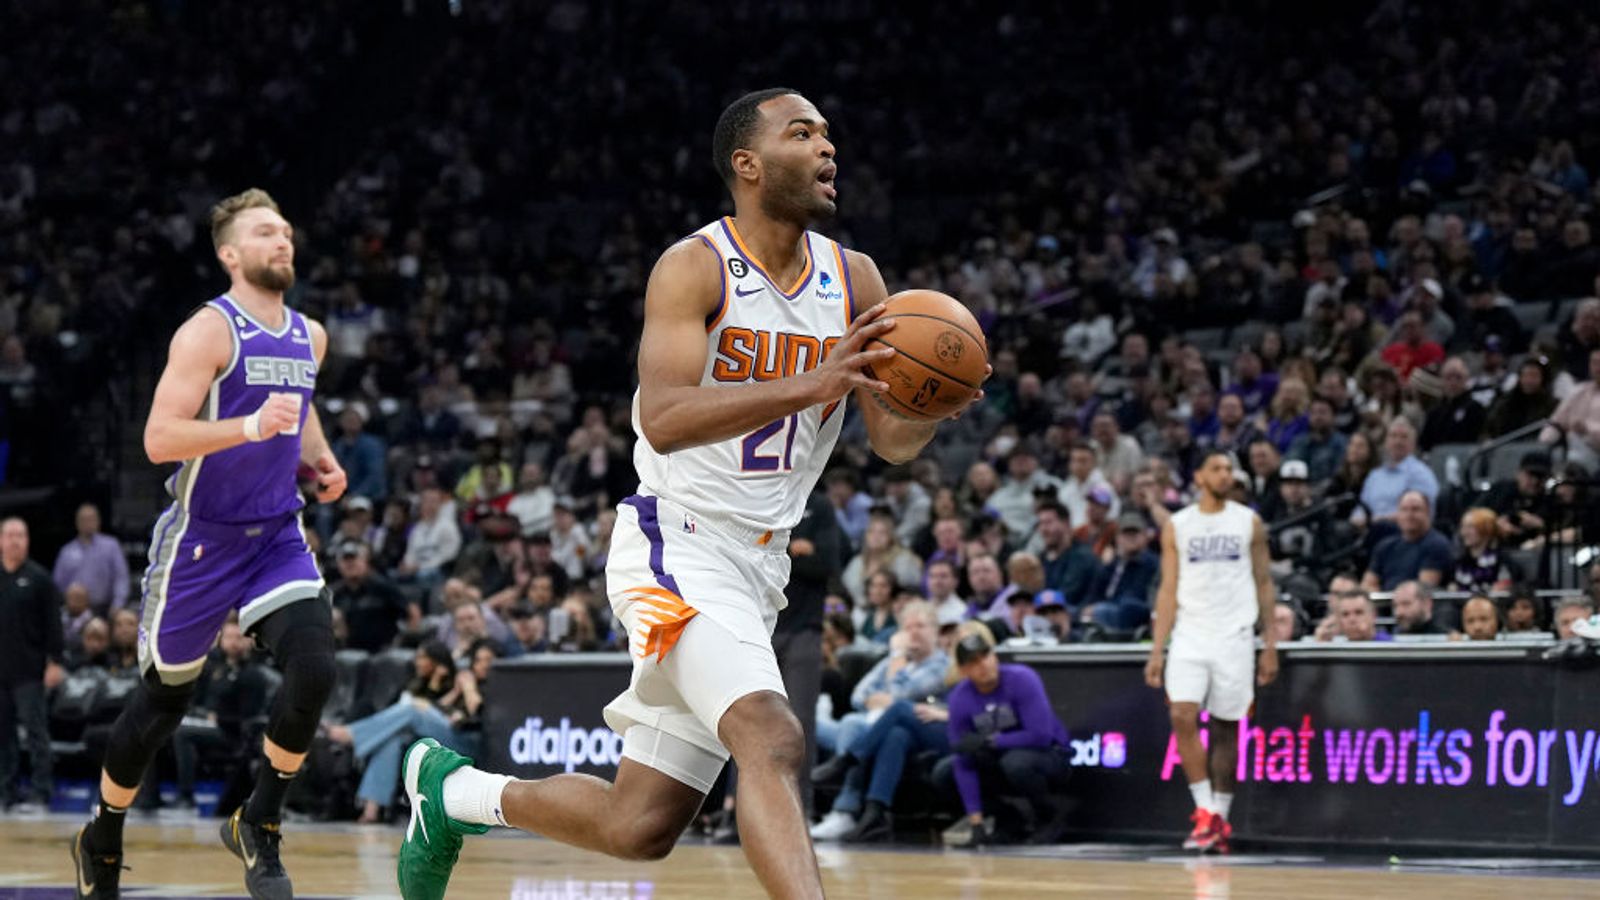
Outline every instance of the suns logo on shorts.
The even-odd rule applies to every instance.
[[[678,641],[689,621],[697,615],[698,611],[684,602],[680,596],[662,587],[650,585],[642,585],[625,590],[625,595],[640,607],[637,617],[638,626],[630,636],[630,648],[635,656],[645,659],[653,655],[660,662]]]

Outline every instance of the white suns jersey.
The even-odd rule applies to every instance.
[[[1219,513],[1204,514],[1195,503],[1172,515],[1175,549],[1178,556],[1177,613],[1173,636],[1227,636],[1253,627],[1260,615],[1251,554],[1256,515],[1250,508],[1229,500]]]
[[[800,274],[787,291],[778,286],[744,244],[731,219],[722,218],[692,235],[716,251],[721,264],[721,300],[707,320],[706,360],[700,384],[727,386],[775,379],[813,369],[842,336],[853,316],[855,301],[842,248],[834,241],[811,231],[804,234],[806,261]],[[636,391],[632,419],[637,438],[634,459],[643,492],[655,494],[708,517],[726,518],[749,528],[777,531],[795,526],[839,436],[845,400],[811,407],[733,438],[668,453],[657,453],[644,437]]]

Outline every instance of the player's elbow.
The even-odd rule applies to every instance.
[[[150,422],[144,432],[144,448],[147,456],[152,464],[163,464],[178,461],[163,430],[157,422]]]
[[[893,465],[899,465],[909,463],[916,459],[920,452],[920,448],[909,448],[893,446],[885,446],[874,444],[873,449],[881,458]]]
[[[667,454],[682,449],[687,446],[682,436],[676,433],[668,426],[664,426],[658,422],[645,422],[641,416],[641,432],[643,437],[656,454]]]

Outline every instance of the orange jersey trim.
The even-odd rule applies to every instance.
[[[804,235],[805,251],[805,264],[791,287],[787,290],[781,288],[768,270],[755,256],[744,242],[731,217],[724,217],[722,221],[726,232],[735,244],[745,261],[755,268],[787,298],[793,299],[809,280],[814,268],[814,263],[809,235]]]

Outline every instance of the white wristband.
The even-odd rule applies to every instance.
[[[257,410],[244,418],[242,425],[244,437],[250,442],[259,442],[265,439],[260,431],[260,411]]]

